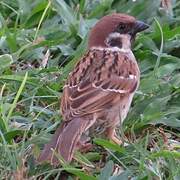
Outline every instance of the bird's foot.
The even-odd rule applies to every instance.
[[[110,139],[111,140],[117,144],[120,145],[122,144],[122,142],[118,137],[114,136],[110,137]]]
[[[112,140],[113,142],[119,145],[123,144],[122,143],[122,142],[117,136],[115,130],[115,128],[108,128],[106,131],[106,135],[108,139]]]

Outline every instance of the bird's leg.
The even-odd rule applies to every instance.
[[[117,136],[115,131],[115,127],[109,127],[108,129],[107,127],[106,134],[107,138],[111,140],[117,144],[120,145],[122,144],[122,142]]]

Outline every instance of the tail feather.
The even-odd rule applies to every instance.
[[[76,118],[78,119],[74,119],[68,123],[64,122],[62,124],[56,131],[49,144],[45,145],[44,149],[43,150],[38,159],[38,162],[46,161],[52,161],[50,162],[54,165],[58,165],[59,163],[58,159],[57,158],[53,153],[52,149],[53,149],[62,156],[65,161],[69,162],[72,160],[75,149],[78,142],[79,141],[82,134],[85,130],[89,123],[89,121],[88,120],[84,120],[80,118]]]
[[[52,157],[52,149],[55,149],[57,142],[58,139],[64,128],[65,128],[66,122],[62,122],[56,131],[51,140],[48,144],[45,145],[43,150],[40,154],[37,160],[37,161],[41,163],[41,162],[46,161],[50,161]]]

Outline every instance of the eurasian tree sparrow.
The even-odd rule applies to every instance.
[[[45,145],[44,149],[40,155],[39,160],[40,161],[50,160],[52,164],[57,165],[59,162],[53,151],[53,149],[63,157],[65,161],[71,162],[76,146],[81,143],[81,136],[85,133],[90,132],[102,134],[102,133],[109,139],[120,145],[121,141],[116,135],[115,129],[117,125],[123,122],[127,115],[135,92],[139,85],[140,77],[140,72],[135,58],[131,50],[131,45],[135,38],[136,34],[148,28],[149,26],[141,21],[137,21],[134,17],[124,14],[115,13],[110,15],[105,16],[98,21],[92,29],[90,33],[87,52],[76,65],[73,71],[69,75],[68,79],[64,87],[63,94],[61,98],[61,112],[64,120],[56,131],[49,144]]]

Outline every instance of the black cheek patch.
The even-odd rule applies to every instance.
[[[107,43],[109,47],[115,47],[122,48],[122,45],[121,38],[111,38],[113,39],[109,39]]]

